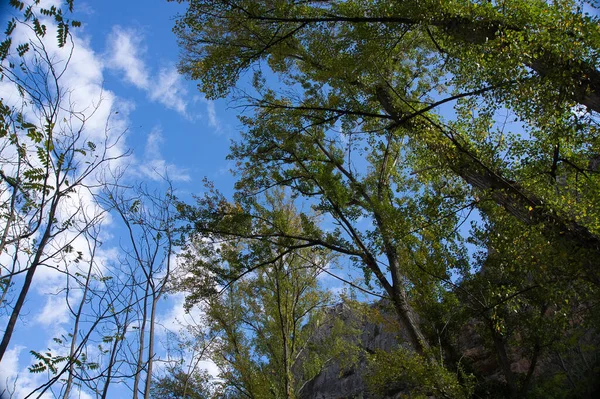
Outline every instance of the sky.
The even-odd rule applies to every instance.
[[[195,83],[186,80],[177,73],[176,65],[179,52],[176,39],[171,30],[177,13],[185,11],[181,4],[162,1],[145,2],[141,1],[81,1],[77,3],[84,27],[77,34],[82,35],[102,66],[104,88],[111,91],[123,101],[123,108],[127,110],[130,123],[128,127],[127,142],[135,151],[134,156],[149,166],[148,175],[152,167],[165,166],[173,179],[177,181],[179,190],[195,191],[204,175],[215,180],[230,180],[228,164],[225,159],[231,138],[237,133],[237,120],[224,101],[208,101],[197,91]]]
[[[196,83],[187,80],[177,72],[179,49],[175,35],[171,31],[177,14],[185,12],[185,4],[163,0],[75,0],[75,18],[82,22],[82,27],[72,30],[75,46],[72,61],[64,80],[71,93],[73,106],[91,113],[87,131],[91,138],[102,139],[108,125],[111,138],[121,137],[113,151],[131,154],[118,162],[126,168],[129,181],[145,182],[150,188],[165,189],[161,176],[168,175],[179,198],[191,200],[193,194],[202,192],[205,177],[226,195],[231,194],[234,181],[231,171],[233,164],[226,159],[231,141],[239,136],[240,125],[236,115],[238,111],[225,100],[209,101],[196,89]],[[36,276],[32,293],[26,304],[0,371],[0,383],[19,377],[15,385],[16,397],[24,397],[44,380],[44,376],[30,374],[26,368],[35,362],[29,350],[43,351],[54,344],[52,339],[65,333],[70,325],[63,297],[54,294],[65,284],[62,274],[50,269],[42,269]],[[164,356],[168,330],[174,332],[198,314],[186,315],[183,309],[183,294],[172,294],[163,300],[159,308],[158,357]],[[118,257],[123,233],[114,217],[107,217],[102,249],[98,251],[99,263],[108,263]],[[0,6],[0,29],[4,30],[5,23],[13,11],[3,1]],[[0,83],[0,96],[8,102],[13,94],[8,86]],[[117,386],[110,397],[128,397],[126,388]],[[205,361],[202,366],[214,374],[214,366]],[[0,314],[0,329],[6,325],[7,317]],[[330,287],[339,284],[330,279],[327,283]],[[76,244],[84,248],[86,243],[78,240]],[[43,0],[49,4],[60,0]]]
[[[225,193],[231,193],[234,180],[230,172],[231,164],[226,158],[231,140],[238,135],[239,122],[225,100],[209,101],[196,89],[196,84],[179,75],[176,67],[179,50],[175,36],[171,31],[177,14],[184,11],[184,5],[165,1],[75,0],[74,18],[82,22],[82,26],[72,31],[76,47],[64,83],[72,92],[72,102],[80,109],[98,108],[87,124],[90,137],[101,137],[106,126],[110,126],[111,137],[122,137],[114,151],[131,152],[129,156],[119,161],[126,167],[130,179],[146,183],[151,187],[164,188],[160,175],[169,175],[178,197],[190,199],[192,193],[201,193],[205,176]],[[23,397],[45,377],[28,373],[27,369],[34,361],[28,350],[43,351],[69,324],[62,298],[53,294],[64,280],[51,271],[40,271],[34,281],[33,292],[26,304],[0,371],[0,382],[19,376],[16,386],[17,397]],[[160,305],[159,316],[162,325],[175,330],[185,315],[182,307],[183,295],[171,295]],[[106,223],[115,229],[106,234],[101,255],[108,260],[117,251],[121,232],[113,220]],[[3,30],[13,10],[2,1],[0,18]],[[0,94],[7,102],[10,95],[8,85],[0,85]],[[7,316],[0,316],[0,325],[6,326]],[[159,341],[167,339],[163,330],[158,335]],[[59,1],[47,0],[48,5]]]
[[[232,194],[235,179],[230,172],[234,164],[226,159],[231,141],[237,138],[241,127],[236,115],[238,111],[225,100],[209,101],[196,89],[196,84],[177,73],[179,48],[172,30],[177,14],[185,12],[185,4],[163,0],[75,0],[75,17],[83,26],[72,30],[75,50],[63,84],[69,88],[73,106],[90,114],[87,132],[91,138],[102,139],[107,127],[112,138],[121,137],[113,151],[131,154],[118,161],[120,167],[126,167],[129,181],[143,182],[151,188],[166,189],[161,176],[169,175],[178,198],[191,201],[192,195],[202,193],[204,177],[213,182],[215,186],[226,195]],[[17,397],[24,397],[44,380],[44,376],[30,374],[26,368],[35,362],[29,350],[44,351],[53,345],[53,339],[65,333],[70,325],[63,297],[54,295],[65,284],[61,274],[49,269],[43,269],[36,274],[33,291],[26,304],[0,371],[0,383],[19,377],[15,387]],[[159,309],[158,356],[164,356],[168,330],[175,332],[192,317],[183,311],[183,294],[172,294],[162,301]],[[113,217],[107,217],[102,248],[98,251],[99,263],[108,263],[118,257],[125,233]],[[0,22],[2,31],[13,10],[4,3],[0,8]],[[331,288],[340,289],[340,283],[331,277],[323,276],[324,283]],[[9,86],[0,84],[0,95],[8,102],[11,95]],[[128,397],[128,391],[124,387],[117,387],[110,397]],[[215,367],[206,361],[202,366],[215,374]],[[0,314],[0,329],[6,325],[7,317]],[[61,0],[42,0],[47,4],[58,4]],[[78,240],[76,244],[84,248],[86,243]],[[55,42],[54,35],[48,34],[50,42]],[[60,59],[60,50],[53,49]]]

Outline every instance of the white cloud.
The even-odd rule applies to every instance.
[[[209,360],[204,360],[197,363],[198,369],[205,370],[214,378],[216,378],[220,375],[220,371],[218,367],[213,361]]]
[[[91,48],[88,40],[78,35],[78,30],[73,31],[74,47],[59,48],[56,42],[56,28],[51,21],[45,19],[47,34],[43,44],[49,58],[59,70],[70,60],[69,64],[59,83],[64,95],[54,132],[58,149],[62,139],[69,144],[73,145],[73,138],[77,138],[76,148],[84,147],[88,140],[96,143],[99,153],[107,146],[106,156],[116,156],[124,152],[125,144],[123,140],[115,144],[129,123],[126,111],[116,115],[114,108],[118,97],[103,88],[103,62]],[[60,266],[64,272],[65,264],[58,256],[48,259],[37,270],[27,303],[21,313],[25,320],[49,327],[54,327],[68,321],[69,313],[65,300],[65,293],[58,295],[39,295],[64,289],[66,276],[54,267]],[[56,251],[65,243],[71,242],[77,250],[82,249],[84,256],[88,256],[87,243],[80,238],[75,238],[84,221],[83,216],[89,218],[101,211],[95,204],[92,193],[97,187],[84,190],[76,190],[64,197],[56,215],[59,224],[74,215],[75,226],[54,236],[48,245],[46,254]],[[18,370],[18,353],[22,348],[20,344],[25,343],[29,349],[35,345],[32,340],[40,338],[36,331],[30,331],[21,320],[17,325],[7,356],[2,363],[3,377],[10,369],[13,377],[18,376],[16,397],[25,397],[37,383],[26,369]],[[5,80],[0,87],[1,96],[12,105],[22,100],[14,94],[14,86]],[[31,40],[31,30],[20,26],[13,33],[14,43],[21,43]],[[88,151],[87,155],[76,153],[82,168],[95,160],[94,155]],[[30,111],[34,107],[29,107],[28,121],[40,123],[40,116]],[[22,266],[26,266],[27,256],[21,247],[14,249],[23,253]],[[32,50],[23,57],[27,63],[34,55]],[[86,182],[98,184],[93,173]],[[71,170],[70,175],[75,175],[77,171]]]
[[[8,379],[14,377],[17,373],[19,366],[19,356],[21,352],[25,347],[20,345],[16,345],[11,349],[7,350],[2,360],[2,368],[0,368],[0,386]]]
[[[68,68],[62,78],[62,84],[67,94],[63,112],[59,119],[59,125],[78,133],[83,123],[68,110],[77,111],[77,115],[85,120],[85,128],[82,132],[80,145],[93,140],[101,149],[103,141],[109,146],[108,157],[123,153],[126,147],[123,139],[116,145],[111,146],[126,130],[129,124],[128,114],[135,105],[118,98],[113,92],[103,89],[104,71],[109,67],[122,71],[126,80],[145,91],[150,99],[168,106],[181,113],[185,113],[187,93],[181,79],[172,68],[162,68],[154,79],[143,61],[143,51],[141,37],[136,38],[133,32],[115,30],[114,45],[122,50],[105,63],[99,55],[92,50],[89,40],[77,35],[79,31],[73,30],[75,45]],[[51,296],[65,287],[66,276],[64,272],[67,266],[73,271],[81,272],[90,263],[83,261],[78,264],[62,262],[59,256],[45,263],[54,267],[41,266],[37,270],[26,308],[22,312],[33,327],[45,326],[42,333],[45,338],[52,329],[54,337],[71,316],[65,301],[66,292]],[[5,379],[18,377],[16,397],[25,397],[33,388],[39,386],[42,375],[31,375],[26,368],[19,369],[19,355],[24,347],[19,345],[23,343],[30,349],[37,347],[30,339],[33,328],[27,328],[20,322],[15,332],[11,346],[3,359],[0,376]],[[164,160],[160,150],[163,139],[160,129],[155,129],[148,136],[143,161],[144,176],[157,180],[157,172],[166,173],[174,180],[190,180],[187,172]],[[88,218],[100,211],[94,205],[94,190],[75,190],[68,201],[62,204],[57,215],[60,222],[77,213],[76,221],[80,222],[85,210],[89,212]],[[84,259],[89,259],[90,252],[84,237],[75,238],[77,230],[63,232],[51,246],[56,250],[66,243],[71,241],[75,251],[80,250],[84,253]],[[56,44],[56,36],[52,23],[47,21],[48,33],[45,45],[52,59],[66,61],[69,56],[69,49],[59,49]],[[98,252],[96,260],[101,273],[117,258],[115,248]],[[0,82],[0,97],[9,98],[17,103],[21,101],[13,86],[5,82]],[[81,298],[80,290],[72,288],[71,298],[76,304],[77,295]],[[92,155],[88,154],[87,158],[81,156],[82,166]],[[116,167],[121,165],[120,161],[111,163]],[[24,32],[20,39],[27,39]],[[19,332],[27,332],[20,337]],[[3,319],[0,325],[6,325]],[[15,31],[16,38],[20,33]]]
[[[73,39],[74,47],[68,45],[59,49],[56,39],[56,26],[50,21],[43,21],[47,27],[48,32],[43,44],[48,56],[58,68],[57,74],[69,63],[59,82],[63,97],[55,131],[56,144],[59,149],[63,139],[66,146],[84,147],[87,140],[95,142],[99,154],[106,148],[106,157],[117,157],[125,152],[125,141],[119,139],[128,125],[128,113],[126,107],[118,116],[113,111],[118,98],[111,92],[103,89],[103,63],[95,52],[91,49],[89,40],[74,33]],[[88,190],[74,187],[74,192],[63,198],[56,217],[61,222],[69,219],[75,215],[76,226],[53,238],[47,250],[58,249],[63,244],[72,241],[78,233],[76,227],[85,224],[84,214],[89,221],[102,210],[96,205],[92,193],[96,188]],[[40,267],[36,273],[36,287],[37,291],[64,285],[64,276],[52,268]],[[16,91],[15,85],[5,80],[0,85],[0,91],[5,102],[11,105],[18,105],[22,100]],[[19,24],[13,33],[15,44],[30,41],[31,30]],[[93,154],[84,155],[75,153],[81,167],[95,161]],[[35,107],[26,107],[25,111],[29,110],[27,121],[43,123],[41,116],[30,112]],[[96,175],[92,174],[86,178],[85,184],[97,185]],[[31,61],[34,55],[32,50],[24,56],[26,62]],[[111,167],[119,167],[121,160],[110,161]],[[46,264],[57,266],[57,260],[50,259]],[[85,254],[85,243],[79,240]],[[9,156],[4,148],[2,156]],[[26,265],[25,255],[21,264]]]
[[[147,138],[145,149],[145,156],[151,158],[156,158],[160,157],[160,146],[164,141],[161,130],[155,127],[150,133]]]
[[[204,327],[204,311],[200,305],[194,306],[189,313],[184,310],[185,293],[177,293],[170,296],[168,302],[171,306],[166,312],[159,315],[158,326],[163,327],[157,330],[158,337],[167,337],[168,332],[174,333],[190,341],[199,339],[195,334],[201,333],[201,331]],[[192,350],[182,351],[183,359],[169,359],[172,360],[183,360],[184,368],[196,367],[196,370],[206,370],[215,379],[219,374],[219,370],[216,364],[208,358],[200,360],[196,357],[200,348],[196,348],[196,351]]]
[[[169,296],[169,302],[171,307],[167,312],[162,314],[159,318],[159,324],[165,327],[159,334],[165,334],[169,331],[176,333],[184,329],[188,326],[196,326],[201,324],[204,314],[199,305],[191,309],[189,313],[185,311],[184,307],[185,297],[185,293],[177,293]]]
[[[15,398],[25,398],[45,383],[47,382],[47,374],[43,373],[31,373],[27,368],[27,366],[21,367],[19,360],[24,357],[20,355],[26,347],[22,346],[14,346],[6,352],[2,360],[2,366],[0,369],[0,398],[8,397]],[[71,397],[76,397],[86,399],[91,398],[88,394],[76,388],[74,388],[77,393]],[[49,391],[41,395],[35,395],[36,398],[48,399],[56,397]],[[31,355],[22,360],[30,365],[37,361]]]
[[[107,45],[107,52],[109,60],[107,64],[108,68],[120,71],[124,74],[125,80],[145,92],[150,100],[162,104],[167,108],[172,109],[187,117],[188,92],[181,77],[174,66],[162,67],[155,76],[151,76],[149,69],[143,58],[146,51],[143,42],[143,36],[138,32],[115,26]]]
[[[41,0],[38,6],[40,8],[50,9],[48,8],[54,7],[58,8],[61,6],[62,2],[62,0]]]
[[[148,89],[150,80],[146,65],[142,59],[145,50],[142,46],[143,38],[131,30],[126,30],[116,25],[112,31],[108,46],[108,51],[111,56],[108,62],[107,66],[112,69],[116,69],[123,72],[127,81],[140,89]]]
[[[184,85],[181,77],[174,67],[168,68],[161,68],[155,85],[151,85],[149,89],[149,95],[152,100],[160,103],[169,108],[174,110],[183,115],[186,115],[187,100],[186,100],[188,92]]]
[[[138,168],[138,173],[147,178],[149,178],[155,181],[159,181],[163,179],[163,177],[167,176],[174,181],[189,181],[190,177],[186,170],[179,168],[175,164],[169,163],[164,159],[160,150],[161,145],[164,141],[161,129],[156,126],[150,133],[147,138],[142,161]]]
[[[214,102],[209,100],[205,100],[206,102],[207,112],[209,124],[210,126],[215,128],[220,131],[220,124],[217,118],[215,109]]]
[[[59,325],[67,322],[69,318],[68,309],[65,299],[63,295],[49,295],[47,298],[46,303],[40,314],[36,317],[36,321],[40,324],[46,327]]]

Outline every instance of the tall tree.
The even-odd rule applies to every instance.
[[[397,2],[323,1],[297,3],[285,1],[266,4],[250,1],[215,2],[190,0],[187,14],[180,19],[175,29],[185,50],[180,68],[192,78],[201,80],[201,89],[211,97],[227,95],[244,71],[269,66],[272,71],[283,76],[295,94],[286,97],[283,109],[303,111],[310,123],[345,121],[347,133],[355,127],[365,130],[389,131],[420,141],[431,152],[439,154],[440,162],[475,188],[491,192],[493,199],[522,221],[531,224],[544,224],[548,235],[561,234],[574,245],[591,251],[590,256],[598,256],[598,238],[593,227],[563,209],[566,204],[549,201],[543,189],[524,179],[533,172],[519,163],[528,157],[545,161],[544,171],[554,176],[560,168],[571,174],[586,173],[597,135],[595,123],[588,123],[591,115],[577,116],[570,111],[579,102],[594,112],[595,62],[599,34],[595,18],[583,13],[585,2],[565,1],[549,3],[513,1],[498,2],[458,1]],[[447,102],[484,95],[475,118],[479,122],[466,126],[469,118],[459,118],[464,124],[445,126],[432,112]],[[528,127],[528,136],[534,138],[532,142],[513,136],[503,138],[484,123],[498,106],[510,107]],[[499,150],[490,161],[488,152],[500,141],[503,147],[511,149],[512,162],[501,161]],[[272,106],[271,98],[259,92],[259,97],[250,104],[265,108]],[[597,278],[591,262],[587,267],[591,278]],[[258,76],[254,82],[265,87]]]
[[[301,247],[302,243],[295,248],[293,239],[289,238],[300,228],[302,221],[292,202],[284,197],[282,190],[267,194],[264,206],[254,202],[255,209],[261,220],[253,224],[252,230],[275,236],[284,231],[288,235],[277,238],[279,244],[230,237],[216,233],[208,236],[196,236],[195,243],[186,254],[188,276],[181,287],[185,287],[193,293],[187,297],[187,307],[200,301],[205,311],[210,345],[208,351],[220,370],[218,378],[222,380],[220,390],[223,397],[276,398],[298,398],[304,384],[321,371],[330,358],[340,355],[343,350],[350,351],[349,343],[343,343],[338,331],[333,327],[329,336],[315,336],[324,321],[334,324],[323,311],[331,302],[331,296],[319,286],[318,277],[332,259],[327,251]],[[216,274],[226,286],[217,288],[211,274]],[[206,290],[198,290],[199,286],[205,286]],[[236,223],[232,217],[229,223]],[[351,336],[346,332],[345,339]]]
[[[33,347],[27,348],[35,359],[29,371],[33,373],[47,373],[47,379],[26,397],[39,397],[50,393],[57,397],[69,398],[87,391],[105,399],[115,383],[132,383],[135,397],[140,393],[149,398],[156,351],[157,307],[164,294],[170,274],[173,225],[170,190],[162,196],[141,190],[125,189],[108,168],[110,164],[125,155],[120,150],[120,135],[113,132],[111,120],[106,121],[105,131],[95,131],[90,120],[100,108],[102,98],[92,99],[93,105],[76,103],[67,84],[75,43],[69,31],[80,24],[72,19],[73,1],[69,0],[61,7],[51,4],[46,7],[38,0],[26,3],[19,1],[10,1],[17,15],[9,21],[0,46],[0,83],[2,94],[0,101],[0,251],[3,261],[0,267],[0,311],[8,315],[0,346],[0,366],[23,317],[24,305],[36,287],[41,269],[48,268],[65,279],[56,286],[53,298],[64,298],[67,316],[72,323],[44,352]],[[101,255],[101,237],[106,236],[102,222],[109,211],[116,216],[128,234],[129,242],[122,242],[125,254],[117,259],[108,259]]]
[[[437,315],[459,297],[471,305],[470,317],[483,318],[512,398],[526,393],[540,355],[560,330],[553,330],[547,308],[562,309],[571,323],[579,317],[577,309],[593,308],[600,280],[596,265],[600,256],[597,156],[599,148],[597,119],[599,30],[597,18],[584,12],[591,4],[581,1],[354,1],[188,1],[188,10],[174,27],[184,49],[180,67],[212,99],[230,94],[251,112],[240,117],[245,126],[241,140],[233,145],[231,157],[239,162],[239,195],[232,204],[210,193],[193,207],[181,209],[197,231],[273,241],[273,237],[240,225],[223,224],[226,216],[248,221],[258,217],[246,204],[249,197],[273,186],[285,186],[333,220],[335,230],[306,222],[294,237],[305,246],[325,247],[351,258],[365,273],[365,282],[373,277],[393,303],[415,349],[432,360],[430,346],[440,322],[426,316]],[[483,217],[470,240],[482,249],[483,258],[469,265],[463,244],[465,211]],[[526,339],[531,367],[521,381],[512,375],[509,346],[523,343]],[[252,88],[237,89],[240,79],[251,76]],[[561,294],[578,304],[566,307],[556,303]],[[535,323],[545,326],[542,334],[536,334]],[[464,285],[457,284],[457,272],[464,278]],[[593,312],[585,312],[585,320],[593,320]],[[505,322],[516,329],[502,329]]]
[[[157,358],[156,339],[158,304],[166,293],[171,277],[174,252],[174,216],[172,186],[166,178],[167,188],[166,192],[150,192],[144,187],[124,189],[120,187],[106,189],[103,202],[121,221],[126,232],[127,240],[122,242],[121,269],[129,276],[132,286],[130,304],[133,317],[128,321],[130,330],[135,329],[135,343],[130,345],[130,355],[120,353],[133,369],[128,373],[133,379],[132,387],[132,398],[150,398],[154,364]],[[103,394],[107,395],[108,383]]]
[[[0,343],[0,362],[6,352],[37,271],[40,267],[54,266],[69,256],[71,262],[78,257],[72,250],[72,242],[92,231],[101,218],[102,211],[92,205],[96,171],[122,155],[110,153],[119,140],[113,137],[97,143],[87,140],[85,132],[89,114],[76,108],[70,101],[62,80],[70,61],[72,50],[69,28],[80,24],[76,21],[70,21],[71,1],[64,10],[56,7],[39,8],[39,0],[27,6],[17,0],[10,4],[22,13],[22,20],[15,18],[10,20],[3,40],[0,45],[1,77],[8,95],[0,101],[0,147],[2,163],[0,182],[2,193],[2,223],[0,242],[0,252],[11,257],[12,261],[2,266],[0,279],[3,283],[2,306],[10,315]],[[45,42],[48,28],[44,23],[52,23],[56,29],[58,50],[56,55]],[[20,29],[28,39],[21,43],[13,42],[13,32]],[[10,290],[16,282],[21,285],[18,293],[12,298]],[[37,12],[44,16],[40,19]]]

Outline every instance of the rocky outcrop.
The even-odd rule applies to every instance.
[[[331,334],[333,323],[340,320],[349,328],[359,331],[350,338],[348,344],[358,346],[361,354],[353,362],[332,361],[315,377],[304,384],[300,394],[301,399],[397,399],[408,392],[408,388],[400,382],[384,396],[371,394],[366,383],[367,371],[367,354],[380,350],[391,352],[401,345],[407,346],[408,339],[392,310],[387,308],[385,302],[358,310],[343,302],[328,310],[327,322],[320,326],[315,335],[315,340],[319,341]],[[575,350],[560,353],[547,351],[539,357],[533,377],[544,385],[543,381],[565,380],[554,387],[573,393],[574,397],[591,398],[600,397],[600,383],[595,379],[600,361],[600,354],[594,350],[587,354],[581,351],[587,348],[600,348],[600,337],[589,330],[578,337],[574,326],[573,338],[580,343],[574,346]],[[462,327],[453,344],[453,350],[467,370],[478,377],[481,397],[502,397],[506,382],[495,354],[481,335],[476,321],[472,320]],[[508,354],[511,371],[520,378],[525,378],[530,366],[530,355],[516,345],[512,345]],[[548,387],[540,389],[552,389]]]
[[[339,362],[332,362],[323,371],[310,381],[305,384],[301,392],[301,399],[342,399],[359,398],[363,399],[372,398],[366,387],[365,376],[367,369],[367,362],[365,353],[373,353],[377,350],[391,351],[397,348],[400,342],[407,342],[407,337],[399,336],[399,332],[403,331],[393,313],[386,311],[383,304],[373,305],[363,314],[343,302],[328,310],[330,322],[321,326],[315,336],[316,341],[322,339],[331,331],[331,324],[336,320],[342,320],[344,324],[357,329],[358,333],[350,344],[358,345],[362,352],[353,364],[343,364]]]

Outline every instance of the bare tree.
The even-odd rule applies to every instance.
[[[10,317],[0,344],[0,362],[5,353],[14,332],[24,303],[30,292],[36,273],[40,267],[58,268],[57,262],[73,249],[72,243],[100,220],[97,216],[83,215],[97,211],[93,204],[94,193],[101,182],[95,179],[102,167],[123,156],[115,150],[120,137],[110,138],[108,122],[103,139],[91,141],[86,129],[89,120],[98,108],[102,98],[94,108],[77,109],[63,83],[73,52],[73,42],[64,23],[57,25],[59,48],[53,51],[45,39],[46,27],[35,15],[33,6],[24,10],[24,20],[13,19],[9,24],[8,35],[15,29],[27,30],[29,39],[12,50],[10,36],[4,42],[2,58],[8,66],[2,68],[2,80],[18,94],[9,99],[4,98],[0,107],[2,132],[0,146],[3,167],[0,176],[3,218],[0,228],[0,249],[13,260],[2,266],[0,278],[3,282],[2,305]],[[54,9],[41,11],[65,22],[62,11]],[[22,284],[14,296],[10,290],[11,284]]]
[[[149,398],[154,362],[156,358],[155,342],[157,318],[157,305],[167,290],[172,268],[172,257],[174,249],[173,237],[174,233],[174,216],[172,188],[171,183],[166,179],[168,187],[165,193],[150,192],[144,187],[138,187],[134,190],[128,189],[107,190],[106,200],[111,209],[119,218],[126,230],[127,240],[121,243],[123,256],[122,262],[135,284],[134,299],[137,324],[131,328],[137,331],[136,341],[131,347],[133,384],[132,389],[134,398],[141,394],[144,398]]]

